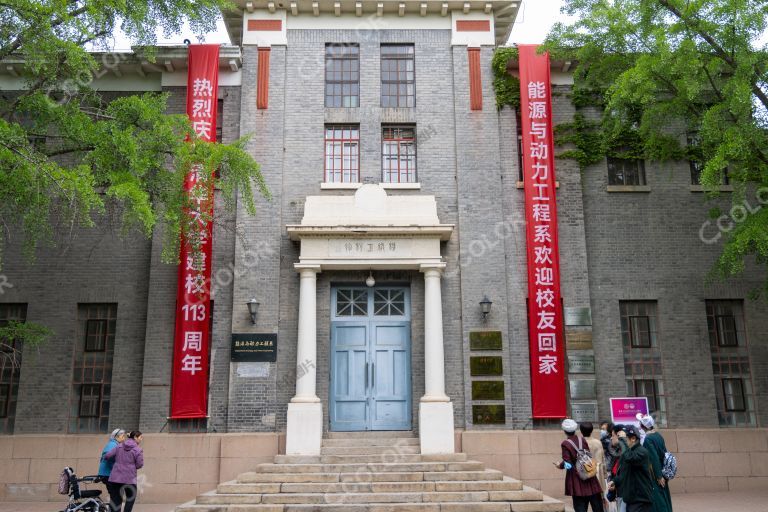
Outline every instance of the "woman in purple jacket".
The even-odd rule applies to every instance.
[[[140,446],[143,434],[139,431],[132,431],[126,441],[109,451],[104,457],[108,461],[115,461],[108,482],[120,485],[122,492],[118,492],[112,503],[113,512],[119,512],[123,501],[123,492],[125,496],[125,507],[124,512],[131,512],[137,497],[137,470],[143,467],[143,452]]]

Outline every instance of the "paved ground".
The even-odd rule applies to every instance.
[[[718,493],[677,494],[673,498],[674,512],[768,512],[768,488],[764,491],[753,491]],[[62,508],[56,503],[16,503],[0,502],[0,512],[56,512]],[[172,512],[174,507],[170,505],[144,504],[139,503],[134,508],[134,512]]]

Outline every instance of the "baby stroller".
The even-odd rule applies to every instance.
[[[109,507],[100,498],[102,490],[80,490],[80,483],[96,483],[100,480],[98,476],[86,476],[78,479],[72,467],[65,467],[61,474],[59,484],[59,493],[70,497],[66,508],[60,512],[109,512]]]

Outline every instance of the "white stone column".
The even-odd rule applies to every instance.
[[[445,267],[444,263],[439,264],[421,265],[420,269],[424,274],[425,283],[424,326],[425,395],[420,400],[419,419],[421,454],[435,454],[454,453],[454,422],[452,402],[445,392],[445,373],[441,285],[442,272]]]
[[[319,455],[322,439],[322,406],[316,394],[316,368],[317,364],[316,353],[316,283],[317,275],[321,270],[320,265],[295,264],[294,266],[300,275],[299,317],[297,343],[297,371],[296,394],[288,405],[287,418],[286,455]]]

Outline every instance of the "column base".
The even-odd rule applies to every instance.
[[[323,423],[322,404],[318,402],[312,403],[302,403],[292,402],[288,404],[287,416],[286,455],[298,455],[319,456],[321,451]]]
[[[455,453],[454,424],[453,406],[451,402],[420,402],[419,409],[419,431],[421,454],[450,454]]]

